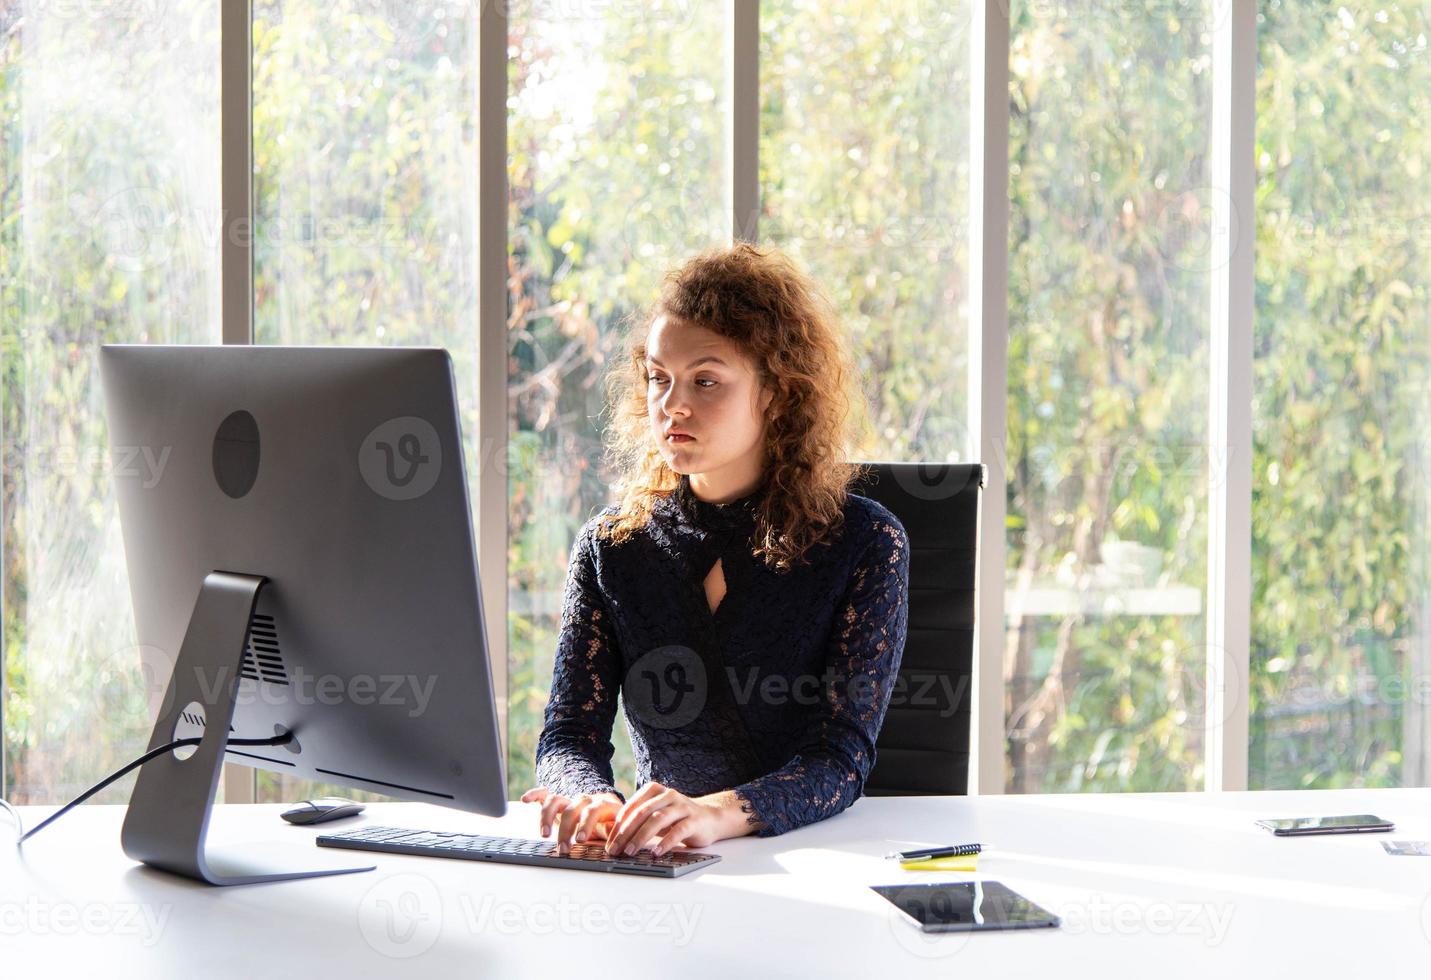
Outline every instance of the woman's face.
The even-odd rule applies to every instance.
[[[732,341],[711,330],[662,314],[651,323],[646,342],[647,405],[652,435],[663,458],[676,473],[690,475],[692,489],[699,498],[716,504],[739,498],[756,487],[764,470],[764,414],[774,394],[761,385],[754,365]]]

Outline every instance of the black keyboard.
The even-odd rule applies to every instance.
[[[719,861],[720,855],[679,850],[657,856],[644,849],[633,855],[610,856],[606,854],[604,842],[572,844],[567,855],[559,855],[554,841],[440,832],[388,827],[365,827],[337,833],[320,835],[315,839],[318,846],[429,856],[654,876],[674,878]]]

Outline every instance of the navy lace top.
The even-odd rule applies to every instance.
[[[618,546],[595,535],[600,516],[618,512],[610,506],[584,525],[574,542],[567,577],[552,689],[535,755],[537,784],[563,794],[618,792],[613,785],[611,736],[619,689],[633,745],[638,786],[655,780],[691,797],[733,788],[756,836],[774,836],[837,814],[859,797],[875,759],[875,745],[901,661],[907,628],[909,550],[903,525],[883,506],[863,496],[848,494],[843,526],[806,554],[809,562],[778,573],[753,554],[754,509],[765,488],[722,506],[699,500],[683,476],[679,490],[659,500],[645,529]],[[719,558],[727,590],[712,614],[703,583]]]

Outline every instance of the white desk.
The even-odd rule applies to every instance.
[[[838,817],[778,838],[726,840],[712,847],[724,860],[711,868],[674,880],[375,854],[376,872],[230,888],[208,887],[132,864],[118,846],[123,807],[84,807],[16,850],[0,847],[0,973],[5,977],[364,977],[409,973],[453,978],[566,977],[586,963],[607,977],[897,976],[1163,978],[1424,978],[1431,974],[1431,857],[1388,857],[1380,839],[1431,839],[1431,789],[1296,793],[864,799]],[[879,856],[898,847],[979,839],[997,848],[981,860],[982,877],[1001,880],[1066,919],[1061,930],[927,936],[903,922],[868,884],[968,878],[956,873],[902,872]],[[516,803],[500,821],[411,803],[371,805],[361,821],[536,837],[536,806]],[[1397,822],[1395,834],[1279,840],[1251,824],[1256,817],[1373,812]],[[215,812],[213,838],[307,843],[319,829],[290,827],[278,819],[278,806],[234,806]],[[22,808],[30,827],[50,809]]]

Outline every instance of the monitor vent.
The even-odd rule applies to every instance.
[[[241,675],[245,678],[286,686],[289,682],[281,653],[276,625],[273,616],[255,613],[251,620],[247,645],[245,651]]]
[[[206,718],[196,702],[180,713],[180,723],[198,731],[176,732],[176,737],[194,737],[201,736],[206,728]],[[234,727],[230,725],[229,730],[230,734],[234,734]]]

